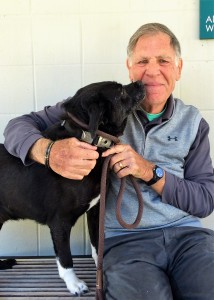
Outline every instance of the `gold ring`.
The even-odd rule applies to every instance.
[[[122,163],[121,162],[119,163],[120,169],[121,169],[125,168],[124,167]]]

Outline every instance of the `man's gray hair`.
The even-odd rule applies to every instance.
[[[171,30],[166,26],[162,24],[158,23],[148,23],[143,25],[131,36],[127,49],[127,54],[129,59],[131,59],[133,52],[134,49],[140,37],[146,35],[151,35],[156,34],[160,32],[167,34],[170,38],[170,44],[174,50],[176,55],[176,57],[178,60],[181,56],[181,49],[180,44],[178,40]]]

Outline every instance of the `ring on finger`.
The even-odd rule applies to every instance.
[[[119,163],[120,169],[123,169],[124,167],[122,163],[120,161]]]

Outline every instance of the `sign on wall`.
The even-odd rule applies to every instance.
[[[200,0],[200,39],[214,39],[214,0]]]

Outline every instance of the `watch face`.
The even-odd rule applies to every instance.
[[[164,172],[162,168],[158,167],[156,169],[156,175],[160,178],[162,178],[164,174]]]

